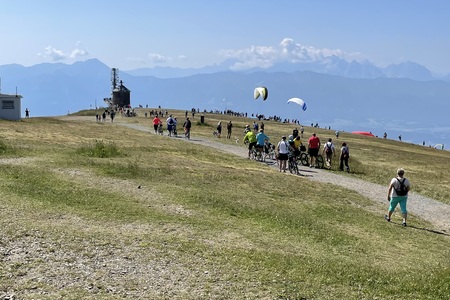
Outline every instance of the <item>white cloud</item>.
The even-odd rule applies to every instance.
[[[169,58],[164,56],[156,53],[149,53],[148,56],[152,62],[153,63],[165,63],[169,61],[171,59]]]
[[[69,56],[72,59],[76,59],[80,57],[88,56],[88,52],[86,50],[82,49],[76,49],[72,50],[72,51]]]
[[[65,59],[66,57],[66,56],[63,51],[57,49],[51,46],[47,46],[45,49],[43,57],[52,61],[60,61]]]
[[[277,62],[288,62],[292,63],[321,61],[322,60],[332,56],[337,56],[348,61],[355,60],[361,60],[365,58],[359,53],[347,53],[339,49],[334,50],[325,48],[319,49],[312,46],[305,46],[295,42],[292,38],[284,38],[277,47],[267,46],[252,46],[249,48],[238,50],[224,50],[220,52],[220,55],[226,59],[236,59],[239,61],[231,68],[236,70],[256,67],[265,68],[269,68]]]
[[[43,57],[45,60],[49,60],[53,62],[57,62],[67,60],[67,59],[76,60],[80,58],[80,57],[84,57],[89,55],[87,51],[81,48],[77,48],[72,50],[67,53],[52,46],[48,46],[44,48],[44,53],[39,53],[38,55]],[[77,46],[79,47],[81,43],[77,42]]]

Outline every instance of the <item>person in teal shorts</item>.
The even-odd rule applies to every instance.
[[[402,226],[407,226],[407,210],[406,206],[407,206],[408,193],[411,187],[409,180],[403,176],[405,172],[401,167],[397,171],[397,177],[392,178],[389,185],[388,192],[388,200],[390,203],[387,216],[385,214],[385,219],[390,223],[392,214],[397,206],[400,205],[401,212],[403,217]]]

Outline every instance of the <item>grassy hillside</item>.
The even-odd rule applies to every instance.
[[[177,139],[158,136],[124,127],[117,124],[58,120],[54,118],[34,118],[16,122],[0,121],[0,214],[2,263],[0,267],[0,293],[26,299],[121,299],[126,298],[157,299],[445,299],[450,293],[450,236],[385,223],[379,214],[369,212],[363,208],[375,204],[353,191],[284,174],[260,164]],[[350,144],[352,173],[346,174],[386,185],[399,166],[404,167],[417,192],[449,204],[449,153],[393,141],[362,137],[343,133],[339,139]],[[231,118],[235,126],[232,140],[219,139],[223,143],[235,143],[236,138],[242,139],[243,126],[251,121],[241,118],[207,114],[206,125],[197,125],[198,115],[194,120],[193,136],[211,137],[218,120],[225,122]],[[266,121],[266,133],[276,142],[282,134],[289,134],[294,126]],[[143,117],[144,110],[138,110],[138,118],[124,118],[119,121],[135,122],[151,126],[151,119]],[[323,140],[334,135],[334,131],[314,129]],[[179,120],[184,120],[184,112],[174,111]],[[422,227],[428,227],[427,222],[417,220]],[[307,126],[305,137],[312,133]],[[80,112],[92,116],[94,112]]]

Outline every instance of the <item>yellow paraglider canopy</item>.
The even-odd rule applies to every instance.
[[[264,102],[267,99],[268,95],[268,91],[266,87],[258,87],[254,89],[254,98],[255,100],[259,98],[261,96]]]

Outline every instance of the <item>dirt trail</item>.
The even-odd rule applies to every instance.
[[[300,172],[309,179],[312,180],[338,185],[357,192],[375,202],[380,203],[387,209],[388,203],[386,198],[387,194],[387,185],[383,185],[372,183],[359,179],[337,174],[323,169],[313,169],[301,167]],[[445,204],[410,191],[408,198],[408,212],[430,222],[434,227],[426,230],[442,233],[450,234],[450,205]],[[189,142],[214,148],[221,151],[239,156],[243,158],[247,157],[246,150],[242,147],[233,145],[223,144],[210,139],[196,138],[194,133],[193,137],[189,141],[183,138],[178,139],[183,142]],[[147,126],[141,124],[121,122],[119,118],[115,123],[116,124],[142,131],[148,132],[153,134],[153,129]],[[64,117],[66,120],[83,118],[86,120],[96,121],[91,117]],[[374,211],[379,212],[379,207],[373,207]],[[414,221],[409,221],[410,225],[413,225]],[[276,164],[271,166],[276,168]],[[381,214],[380,218],[384,217]]]

